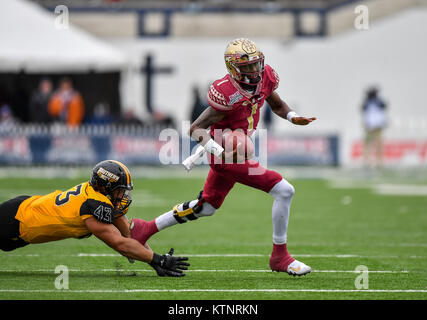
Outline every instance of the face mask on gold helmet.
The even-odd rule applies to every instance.
[[[226,66],[231,77],[236,81],[244,88],[256,87],[262,81],[262,73],[264,70],[264,55],[253,41],[244,38],[240,38],[232,41],[227,45],[224,56]]]

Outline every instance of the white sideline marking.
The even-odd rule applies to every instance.
[[[303,292],[326,293],[427,293],[427,290],[410,289],[406,290],[399,289],[395,290],[391,289],[390,290],[384,289],[364,289],[358,290],[354,289],[350,290],[342,289],[134,289],[112,290],[77,290],[31,289],[26,290],[24,289],[0,289],[0,292],[9,293],[13,292],[16,293],[57,293],[61,292],[72,293],[128,293],[151,292],[163,293],[170,292],[229,292],[233,293],[246,292],[262,292],[271,293],[294,292]]]
[[[235,272],[254,273],[270,273],[273,271],[269,269],[212,269],[195,269],[193,270],[188,270],[185,272],[196,272],[219,273],[223,272],[225,273],[229,272],[231,273]],[[86,269],[70,269],[67,271],[74,272],[154,272],[154,270],[148,269]],[[9,273],[18,272],[54,272],[54,269],[47,269],[25,270],[17,270],[9,269],[1,270],[0,268],[0,272],[11,272]],[[360,271],[352,270],[314,270],[311,272],[326,273],[361,273]],[[368,273],[394,273],[392,274],[401,273],[410,273],[406,270],[397,271],[389,270],[369,270]]]

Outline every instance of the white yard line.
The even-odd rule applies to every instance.
[[[291,256],[298,258],[355,258],[388,259],[400,259],[404,258],[415,259],[427,259],[427,256],[412,255],[408,256],[390,255],[368,255],[346,254],[294,254]],[[183,253],[179,256],[203,258],[228,258],[251,257],[269,257],[269,254],[248,254],[244,253],[228,254],[187,254]],[[77,254],[60,254],[54,256],[56,257],[123,257],[119,254],[113,253],[79,253]],[[26,254],[4,253],[0,253],[1,258],[14,257],[38,257],[49,256],[49,254]]]
[[[193,272],[220,273],[236,273],[240,272],[245,273],[270,273],[273,271],[269,269],[190,269],[185,272]],[[113,269],[68,269],[69,272],[133,272],[155,272],[150,269]],[[46,272],[54,272],[54,269],[42,269],[26,270],[0,269],[0,274],[1,272],[10,273],[15,273]],[[361,273],[361,271],[351,270],[314,270],[311,272],[318,273]],[[363,272],[372,273],[394,273],[392,274],[401,273],[409,273],[409,271],[403,270],[369,270]]]
[[[364,181],[355,181],[348,179],[343,180],[330,180],[328,183],[329,187],[335,189],[371,189],[375,193],[381,195],[389,195],[412,196],[427,196],[427,185],[423,184],[410,184],[388,183],[371,182],[371,183]]]
[[[392,290],[394,289],[363,289],[359,290],[333,289],[142,289],[104,290],[100,289],[84,290],[72,290],[42,289],[0,289],[0,293],[145,293],[143,292],[152,293],[198,292],[228,292],[232,293],[251,292],[257,293],[261,292],[270,293],[303,292],[324,293],[427,293],[427,290],[409,289],[405,290],[401,289]]]
[[[293,257],[302,258],[376,258],[390,258],[388,259],[402,258],[401,256],[393,255],[367,255],[345,254],[292,254]],[[178,256],[194,257],[203,258],[218,258],[251,257],[269,257],[269,254],[206,254],[187,254],[183,253]],[[76,255],[79,257],[121,257],[121,254],[109,253],[80,253]],[[419,259],[427,258],[426,256],[410,256],[407,258],[421,258]]]
[[[180,256],[193,257],[264,257],[268,255],[260,254],[180,254]],[[86,256],[92,257],[96,257],[100,256],[105,257],[117,257],[121,256],[120,254],[116,254],[112,253],[111,254],[101,253],[80,253],[76,256],[81,257],[88,257]]]
[[[425,185],[421,185],[399,184],[379,184],[375,186],[374,187],[374,192],[381,195],[391,195],[412,196],[427,196],[427,186]]]

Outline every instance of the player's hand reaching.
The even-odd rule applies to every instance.
[[[174,277],[178,277],[185,276],[184,270],[187,270],[190,265],[187,261],[189,259],[186,257],[173,257],[174,250],[172,247],[168,253],[163,255],[159,255],[154,252],[153,260],[148,264],[153,267],[159,276]]]
[[[293,117],[292,119],[292,123],[296,125],[306,125],[317,119],[314,117],[309,118],[303,117]]]

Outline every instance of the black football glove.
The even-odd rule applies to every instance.
[[[186,262],[188,259],[187,257],[173,257],[174,250],[172,247],[168,253],[163,255],[159,255],[154,252],[153,258],[149,265],[154,268],[158,276],[165,277],[181,277],[186,275],[183,272],[183,270],[187,270],[190,264]]]

